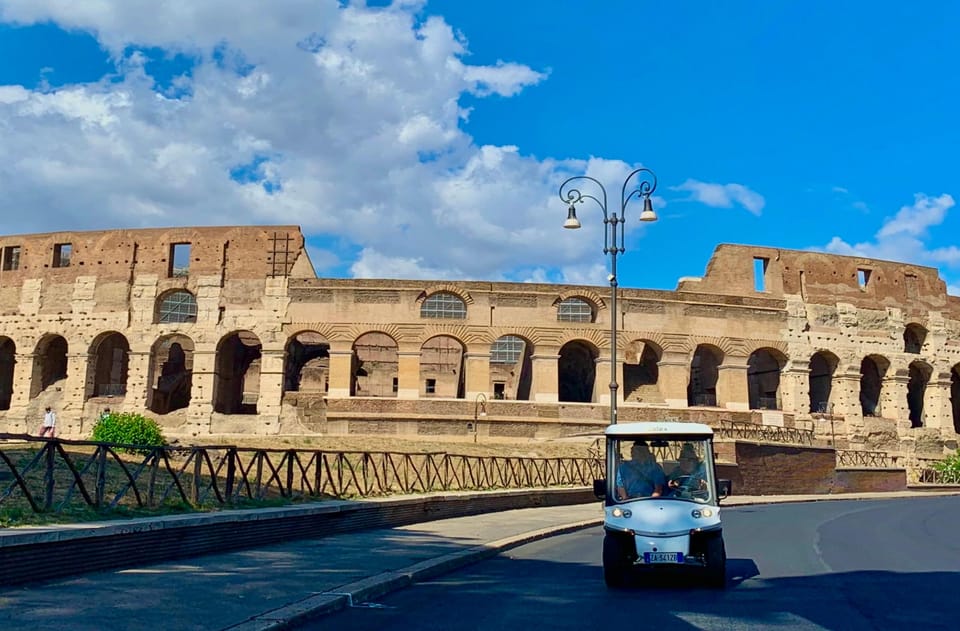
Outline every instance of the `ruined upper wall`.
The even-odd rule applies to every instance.
[[[860,308],[899,308],[906,312],[921,311],[939,311],[960,318],[960,299],[947,296],[945,283],[940,279],[936,268],[858,257],[803,251],[725,244],[721,244],[716,249],[708,264],[705,276],[700,280],[684,279],[678,285],[677,291],[747,296],[762,295],[779,298],[789,295],[800,296],[805,303],[826,304],[848,303]],[[760,281],[764,290],[757,290],[756,264],[758,258],[767,267]]]
[[[313,271],[305,254],[303,236],[297,226],[255,226],[251,227],[192,227],[49,233],[0,237],[0,288],[19,288],[26,279],[44,279],[56,284],[70,283],[80,276],[96,276],[100,282],[118,281],[129,282],[134,276],[152,274],[165,278],[173,275],[171,255],[174,244],[189,244],[189,275],[219,275],[231,279],[262,279],[269,276],[288,276],[313,277]],[[65,249],[69,252],[68,260],[63,257]]]

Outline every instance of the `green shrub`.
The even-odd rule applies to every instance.
[[[162,446],[167,444],[158,425],[154,420],[137,413],[120,413],[112,412],[101,417],[93,427],[91,441],[114,443],[141,446]],[[120,449],[128,453],[143,452],[145,450],[130,449]]]
[[[933,463],[932,468],[941,474],[941,478],[942,482],[956,484],[960,483],[960,448],[956,453],[943,460]]]

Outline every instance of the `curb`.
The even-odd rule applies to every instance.
[[[333,591],[319,593],[256,616],[221,631],[271,631],[291,628],[303,623],[347,608],[360,606],[372,599],[404,588],[414,583],[431,579],[500,554],[504,551],[546,538],[602,525],[603,517],[540,529],[501,539],[427,560],[396,570],[385,572],[344,585]],[[858,501],[960,495],[960,490],[917,492],[900,495],[881,493],[848,497],[842,495],[808,496],[756,497],[740,502],[726,504],[721,507],[732,508],[769,504],[804,503],[839,500]]]
[[[417,582],[428,580],[497,555],[504,551],[543,539],[601,525],[602,517],[526,532],[420,562],[398,570],[386,572],[341,586],[337,591],[324,592],[258,615],[239,624],[228,627],[222,631],[262,631],[287,629],[315,618],[344,609],[403,588]]]

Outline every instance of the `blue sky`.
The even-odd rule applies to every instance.
[[[556,189],[567,176],[588,173],[605,181],[613,208],[624,176],[635,166],[649,166],[660,178],[654,199],[661,221],[639,227],[639,204],[628,207],[627,253],[620,259],[620,283],[630,287],[673,289],[681,276],[700,276],[718,242],[851,253],[936,267],[954,295],[960,295],[958,182],[953,152],[960,144],[955,102],[958,91],[960,5],[955,3],[823,2],[666,2],[561,0],[338,3],[334,0],[110,2],[64,3],[53,0],[0,0],[0,233],[174,225],[289,223],[302,225],[320,275],[606,283],[599,209],[580,207],[583,231],[563,231],[565,209]]]

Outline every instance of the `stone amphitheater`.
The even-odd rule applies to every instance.
[[[186,438],[282,435],[351,435],[484,442],[554,439],[598,432],[609,422],[611,318],[618,318],[617,374],[620,421],[672,418],[719,424],[724,421],[807,430],[839,447],[935,457],[956,449],[960,420],[960,298],[949,296],[935,269],[901,263],[765,247],[719,244],[702,278],[681,278],[675,291],[619,288],[617,313],[611,313],[607,287],[495,282],[324,279],[316,276],[297,226],[259,226],[61,232],[0,237],[0,432],[34,432],[46,405],[57,410],[61,435],[83,439],[104,409],[142,412],[158,420],[169,436]]]

